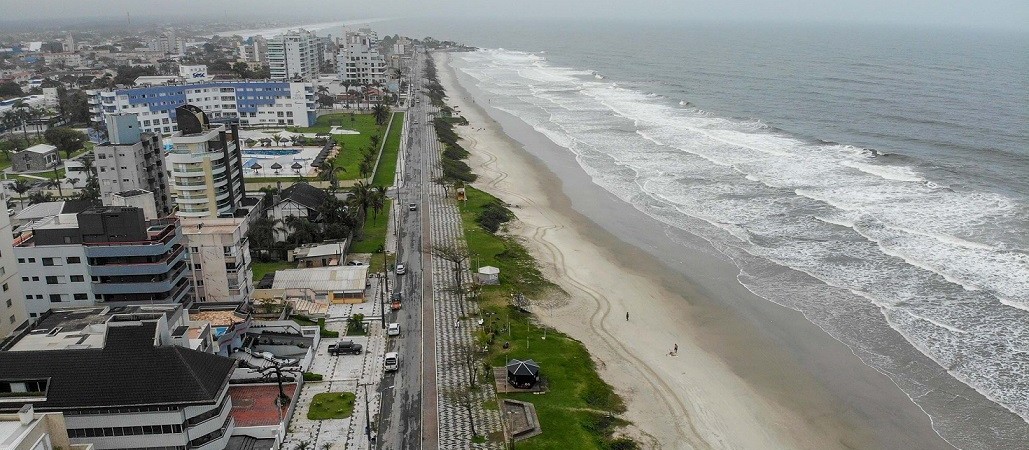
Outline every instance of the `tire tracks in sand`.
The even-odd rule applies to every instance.
[[[553,263],[560,281],[583,294],[591,303],[593,313],[590,318],[591,330],[618,356],[629,362],[628,366],[638,373],[641,379],[651,386],[676,422],[687,425],[686,429],[680,426],[675,427],[679,438],[693,448],[704,449],[712,449],[712,445],[703,437],[691,419],[688,407],[678,395],[676,390],[666,382],[652,369],[624,345],[605,324],[611,313],[611,300],[605,295],[569,273],[566,268],[565,253],[547,238],[547,233],[565,228],[559,221],[552,217],[532,199],[499,186],[509,175],[497,167],[498,159],[495,155],[478,147],[478,141],[471,137],[461,136],[471,142],[470,149],[487,159],[477,167],[493,175],[491,180],[485,184],[493,191],[500,192],[519,199],[525,204],[535,209],[548,221],[555,225],[536,227],[530,239],[546,252]],[[655,440],[653,436],[647,436]]]

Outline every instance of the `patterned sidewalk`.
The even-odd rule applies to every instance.
[[[445,449],[503,449],[503,443],[473,443],[473,422],[475,435],[486,436],[502,431],[502,418],[499,410],[487,410],[483,403],[496,399],[494,388],[489,381],[477,376],[476,388],[470,389],[471,368],[467,360],[471,352],[473,368],[480,366],[481,362],[475,352],[475,334],[480,328],[475,320],[461,320],[461,316],[472,317],[478,313],[477,304],[467,301],[454,291],[457,283],[453,262],[432,256],[434,310],[437,333],[436,343],[440,448]],[[429,189],[430,193],[431,242],[440,246],[465,245],[461,216],[455,202],[447,197],[442,185],[432,183]],[[430,132],[428,161],[434,178],[439,175],[441,146],[433,128],[429,127]],[[472,281],[466,260],[460,275],[460,285]]]

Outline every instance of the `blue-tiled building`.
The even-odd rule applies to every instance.
[[[258,127],[311,126],[315,121],[315,93],[312,83],[255,80],[221,81],[140,87],[127,89],[101,90],[88,91],[92,120],[103,124],[106,115],[114,113],[136,113],[143,131],[166,135],[176,132],[175,108],[187,103],[198,106],[215,122],[237,122],[243,127]]]

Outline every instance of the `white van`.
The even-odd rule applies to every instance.
[[[385,354],[384,366],[385,372],[394,371],[398,370],[399,366],[399,354],[396,352],[389,352]]]

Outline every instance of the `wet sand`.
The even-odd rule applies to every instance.
[[[679,231],[674,243],[667,233],[674,232],[593,184],[569,153],[517,119],[493,108],[480,108],[483,99],[465,78],[458,80],[443,54],[436,56],[439,76],[451,99],[471,125],[457,128],[472,155],[468,162],[481,177],[474,185],[510,203],[518,218],[509,231],[522,238],[548,275],[570,295],[566,298],[538,299],[536,310],[542,321],[584,342],[598,362],[602,375],[628,402],[626,418],[637,424],[632,433],[653,448],[951,448],[932,430],[929,418],[886,377],[860,362],[847,348],[795,312],[758,298],[737,282],[738,269],[703,240]],[[678,344],[678,355],[668,355]]]

